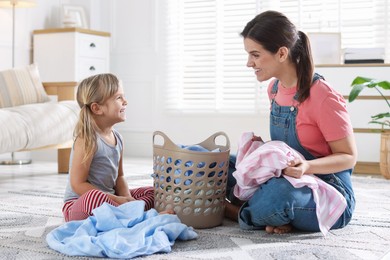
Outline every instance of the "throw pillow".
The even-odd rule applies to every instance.
[[[32,64],[21,68],[17,68],[1,71],[0,72],[0,108],[9,107],[27,104],[36,103],[46,102],[50,100],[43,87],[36,64]]]

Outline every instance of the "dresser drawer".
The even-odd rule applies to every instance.
[[[79,55],[85,57],[94,57],[105,58],[108,56],[109,52],[109,38],[107,37],[103,37],[94,35],[84,34],[79,34],[78,41]]]
[[[78,77],[81,80],[92,75],[109,72],[108,71],[108,67],[109,67],[108,61],[107,59],[89,58],[79,58]]]
[[[80,81],[89,76],[100,73],[105,73],[109,72],[110,58],[110,34],[105,32],[97,31],[81,28],[55,28],[51,29],[37,30],[33,31],[34,37],[33,41],[34,45],[33,60],[38,64],[42,81],[51,82]]]

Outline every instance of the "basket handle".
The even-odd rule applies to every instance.
[[[162,132],[160,131],[155,131],[153,134],[153,145],[155,146],[162,147],[164,149],[176,150],[180,150],[180,148],[169,139],[169,137]],[[163,145],[161,145],[155,144],[155,136],[157,136],[158,135],[162,137],[164,141]]]
[[[160,147],[164,149],[179,151],[182,149],[176,145],[169,137],[162,132],[160,131],[155,131],[153,134],[153,145],[157,147]],[[226,150],[230,149],[230,141],[226,133],[225,133],[221,131],[215,133],[202,142],[197,145],[199,145],[206,148],[207,147],[212,147],[216,145],[216,138],[221,135],[225,137],[226,141],[226,142],[225,146],[220,146]],[[162,137],[164,141],[163,145],[161,145],[155,144],[155,136],[157,136],[158,135]]]
[[[209,137],[201,143],[199,145],[203,146],[204,147],[209,147],[213,145],[216,145],[216,138],[219,136],[224,136],[226,140],[226,142],[225,146],[221,146],[221,147],[226,149],[226,150],[230,149],[230,141],[226,133],[222,131],[220,131],[215,133]]]

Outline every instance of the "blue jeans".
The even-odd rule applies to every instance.
[[[320,231],[316,211],[316,205],[313,198],[312,191],[309,187],[294,188],[284,177],[272,178],[259,186],[251,199],[242,205],[239,212],[238,221],[242,229],[263,229],[267,226],[279,226],[287,224],[291,224],[294,228],[305,231],[316,232]],[[338,173],[320,176],[342,193],[346,199],[347,203],[347,208],[343,214],[332,227],[331,229],[335,229],[344,227],[350,222],[355,205],[355,201],[351,187],[349,182],[351,170],[346,170]],[[227,186],[227,198],[234,203],[236,199],[233,194],[233,187],[236,183],[232,174],[235,170],[235,156],[231,156]],[[346,179],[346,181],[340,181]]]

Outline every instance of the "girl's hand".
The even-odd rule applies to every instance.
[[[305,160],[299,157],[300,158],[296,158],[288,163],[288,167],[287,167],[283,170],[283,174],[284,174],[291,177],[299,179],[300,178],[303,176],[309,167],[308,162]]]
[[[114,196],[113,194],[112,198],[114,201],[120,205],[131,201],[135,201],[135,200],[131,195],[127,196]]]

